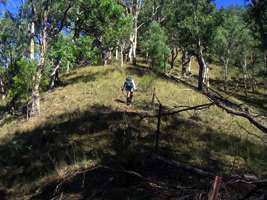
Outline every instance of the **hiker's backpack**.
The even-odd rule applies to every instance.
[[[128,79],[127,79],[125,83],[125,86],[126,90],[132,90],[133,86],[134,88],[132,80]]]

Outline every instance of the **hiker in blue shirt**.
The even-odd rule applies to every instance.
[[[121,90],[124,91],[124,90],[126,91],[127,99],[127,105],[130,105],[132,103],[133,93],[136,89],[136,86],[133,79],[129,76],[128,76],[125,81],[124,80],[123,86]]]

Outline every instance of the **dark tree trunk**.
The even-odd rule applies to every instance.
[[[202,60],[201,55],[200,57],[198,54],[197,59],[199,65],[199,69],[198,82],[198,90],[203,90],[204,74],[205,66]]]
[[[54,68],[50,76],[50,78],[49,89],[53,89],[55,86],[59,84],[60,78],[59,80],[59,75],[60,63],[57,63]]]
[[[178,51],[177,48],[173,48],[171,51],[171,59],[170,63],[172,70],[174,68],[176,59],[178,55]]]

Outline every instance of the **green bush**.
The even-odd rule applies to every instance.
[[[143,39],[142,46],[148,54],[151,61],[151,64],[152,68],[158,71],[165,71],[167,67],[167,60],[170,53],[170,49],[168,48],[166,43],[167,39],[165,33],[158,22],[152,22],[150,26],[149,27],[148,32],[147,30]]]
[[[155,75],[144,75],[141,79],[137,86],[140,91],[142,91],[146,92],[150,90],[151,91],[153,90],[155,83],[156,78]]]
[[[9,85],[8,96],[17,102],[20,102],[28,99],[31,94],[32,88],[32,78],[36,68],[36,63],[25,59],[20,59],[12,66],[10,68],[9,74],[11,79],[10,80]]]

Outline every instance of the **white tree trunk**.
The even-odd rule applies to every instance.
[[[135,65],[136,63],[137,56],[136,52],[138,39],[138,19],[140,11],[143,1],[141,0],[133,0],[129,9],[131,16],[132,14],[133,22],[133,30],[129,40],[130,40],[130,45],[129,58],[131,63]]]
[[[136,20],[135,24],[136,23],[134,27],[134,33],[133,48],[132,50],[133,54],[133,58],[132,62],[135,66],[136,65],[137,57],[136,51],[137,49],[137,40],[138,34],[137,21],[137,17],[139,16],[136,16]]]
[[[1,95],[1,99],[4,100],[6,96],[5,94],[5,90],[4,85],[2,78],[0,78],[0,89]]]
[[[248,76],[247,75],[247,58],[248,57],[244,56],[244,59],[242,67],[243,69],[243,79],[244,83],[245,95],[248,96],[247,81]]]
[[[204,59],[204,56],[203,58],[203,62],[205,66],[204,69],[203,83],[206,85],[207,89],[210,87],[209,78],[209,67],[206,63]]]
[[[45,57],[47,49],[47,31],[48,13],[48,5],[45,6],[44,15],[42,21],[43,29],[42,27],[41,41],[40,60],[35,73],[33,77],[33,84],[32,97],[31,116],[39,115],[41,110],[40,109],[40,98],[39,89],[41,81],[42,73],[43,69],[45,65]]]
[[[207,88],[208,90],[209,84],[209,74],[208,74],[209,72],[208,67],[205,61],[203,53],[203,49],[201,45],[201,41],[199,39],[198,46],[199,50],[197,58],[198,59],[199,67],[198,85],[198,89],[200,90],[204,90],[203,89],[204,84]]]
[[[133,44],[134,40],[133,42],[134,39],[132,34],[130,37],[130,47],[128,55],[129,61],[131,63],[133,63]]]
[[[34,40],[35,30],[35,24],[33,20],[31,23],[31,34],[30,39],[31,37],[30,42],[30,59],[33,60],[34,60],[35,56],[35,44]]]
[[[67,66],[66,73],[69,73],[70,71],[70,61],[67,61]]]
[[[192,61],[193,57],[193,56],[190,56],[189,60],[190,58],[189,62],[187,71],[189,75],[190,74],[191,74]]]
[[[122,44],[120,46],[120,66],[123,67],[124,63],[124,53],[123,55],[124,49],[124,42],[122,42]]]
[[[119,56],[118,47],[116,47],[115,52],[115,60],[118,61],[119,60]]]

